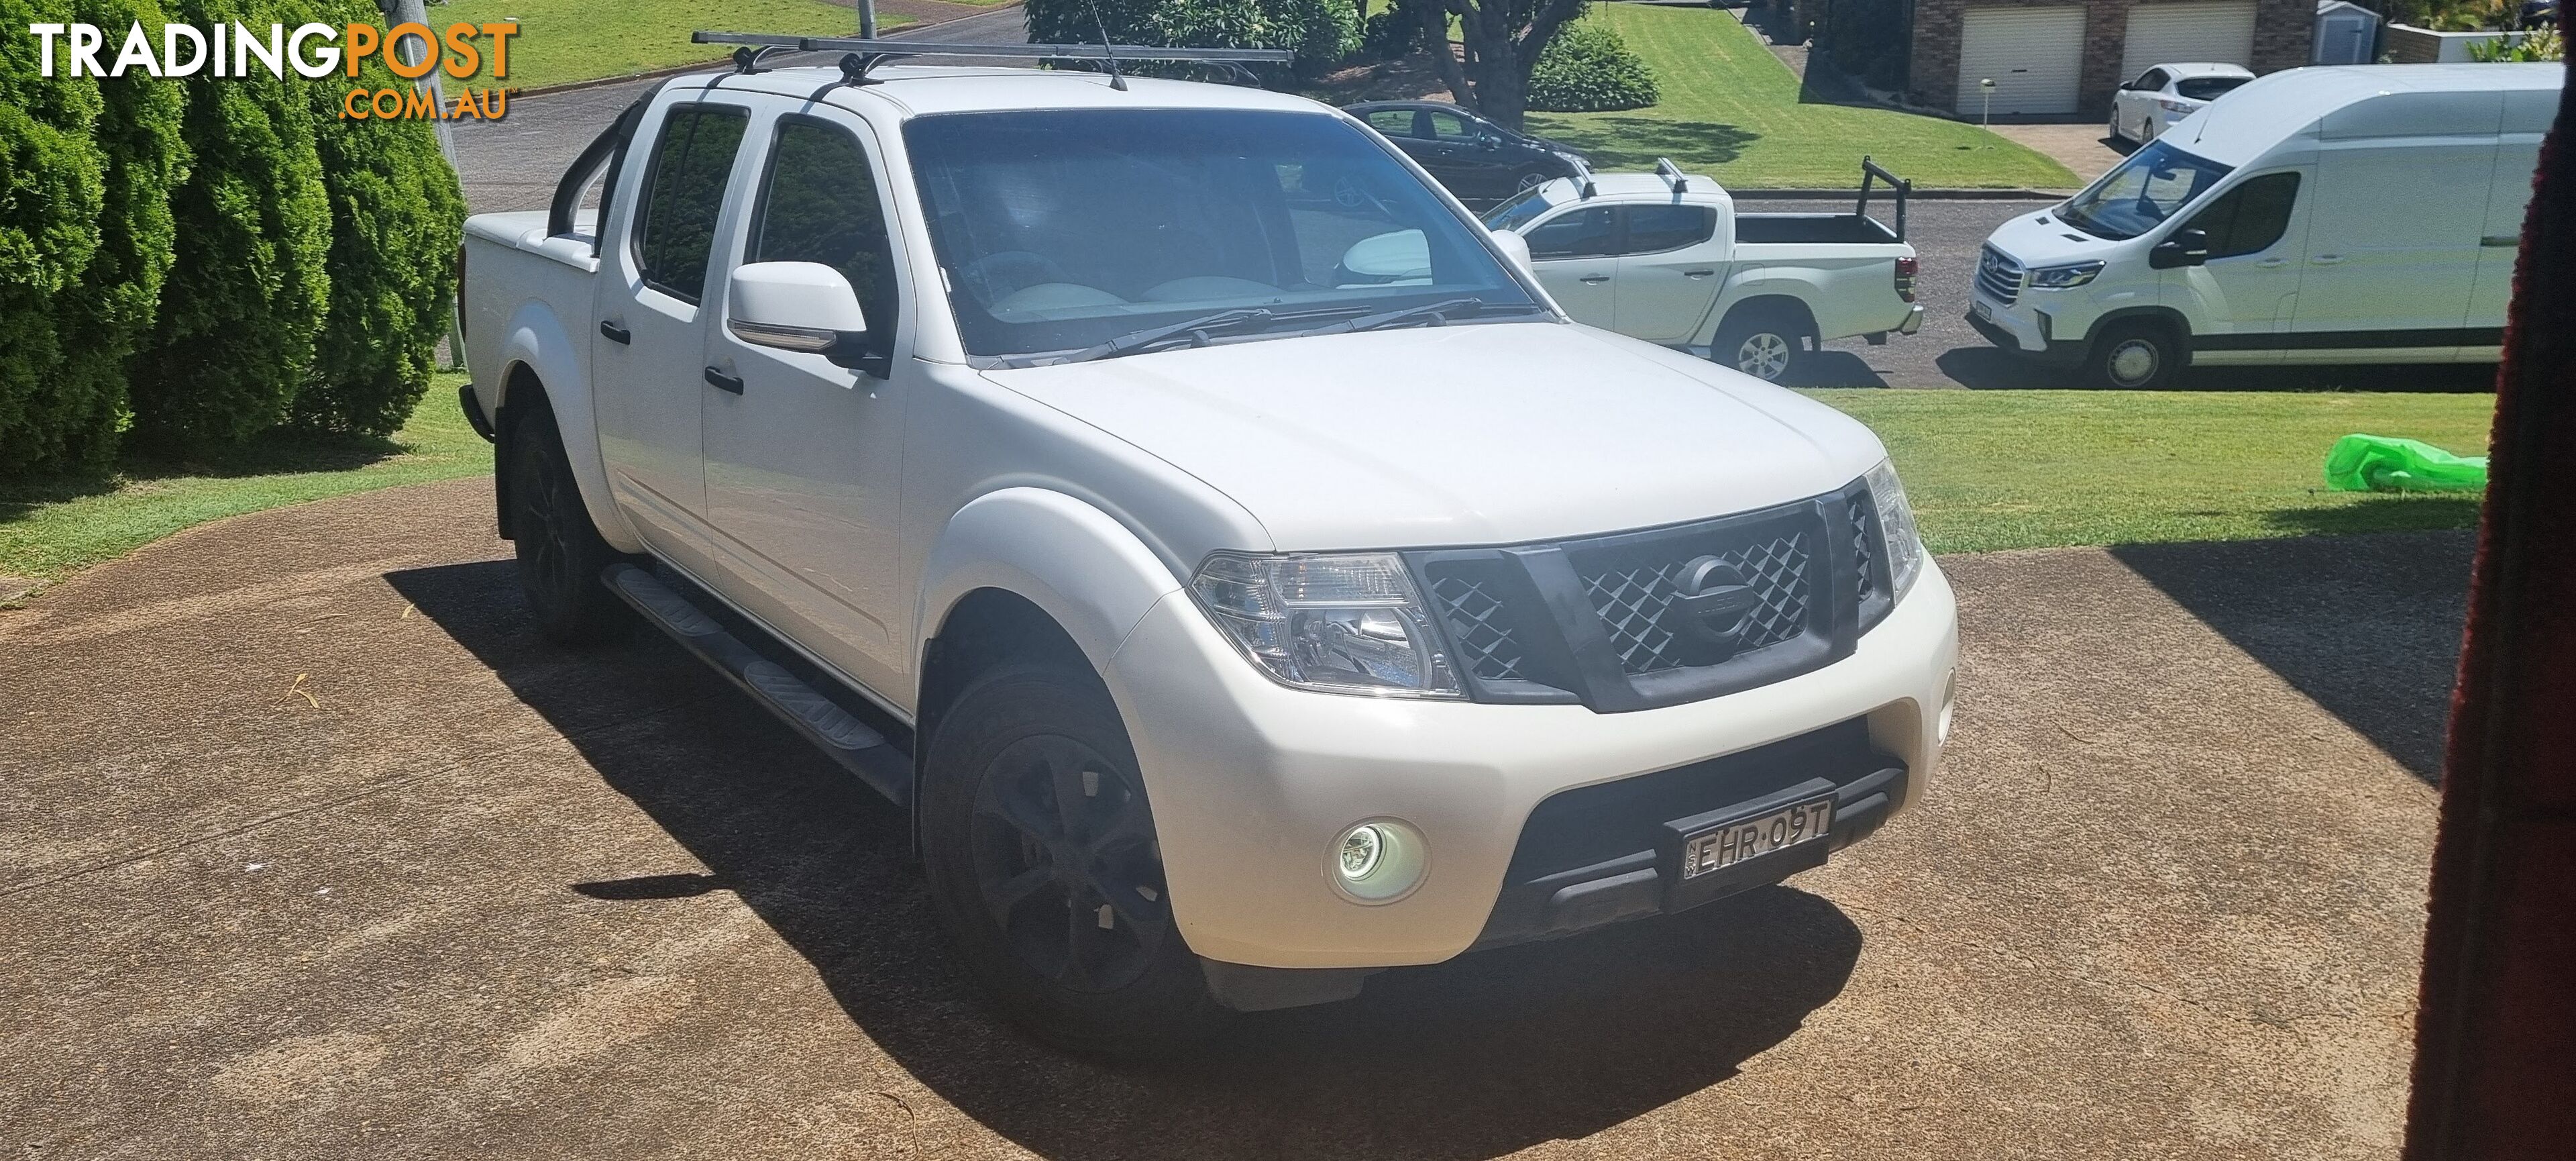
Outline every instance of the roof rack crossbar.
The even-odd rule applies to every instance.
[[[1006,57],[1123,62],[1160,61],[1232,63],[1290,63],[1295,53],[1285,49],[1171,48],[1117,44],[1081,43],[1059,44],[962,44],[904,40],[820,37],[701,30],[692,33],[692,43],[773,46],[808,51],[844,51],[882,59],[917,56]]]
[[[1675,163],[1669,158],[1658,158],[1655,173],[1669,184],[1671,192],[1678,194],[1687,192],[1688,186],[1686,177]]]

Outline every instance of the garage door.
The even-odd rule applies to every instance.
[[[2066,114],[2076,112],[2085,18],[2084,6],[1968,8],[1964,15],[1956,110],[1972,118],[1987,108],[1981,80],[1994,80],[1991,111],[1996,114]]]
[[[2153,66],[2170,63],[2223,63],[2250,66],[2256,7],[2252,0],[2226,0],[2208,3],[2143,4],[2130,9],[2120,80],[2131,81]]]

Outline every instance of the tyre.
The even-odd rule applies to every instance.
[[[1710,348],[1711,360],[1767,382],[1785,382],[1803,362],[1803,348],[1813,328],[1788,310],[1758,309],[1731,314],[1715,335]]]
[[[601,583],[602,570],[624,558],[604,541],[587,513],[567,459],[556,422],[542,404],[517,423],[510,440],[511,520],[520,588],[541,633],[559,644],[584,645],[615,639],[632,623],[632,612]]]
[[[2087,354],[2086,373],[2093,386],[2129,390],[2151,390],[2169,387],[2188,360],[2172,327],[2150,323],[2122,323],[2105,329]]]
[[[1212,1033],[1226,1018],[1172,919],[1152,818],[1126,732],[1105,689],[1089,671],[1058,664],[1017,664],[971,681],[943,715],[926,751],[918,816],[924,871],[935,910],[968,972],[1006,1018],[1048,1042],[1083,1055],[1134,1060],[1176,1051]]]
[[[2110,115],[2106,127],[2109,140],[2116,143],[2127,138],[2122,129],[2118,111],[2115,105]]]

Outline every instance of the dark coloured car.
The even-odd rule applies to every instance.
[[[1582,157],[1559,143],[1510,131],[1454,104],[1426,101],[1358,103],[1345,108],[1397,145],[1463,202],[1479,208],[1500,202],[1521,190],[1558,178],[1575,176],[1588,170]]]

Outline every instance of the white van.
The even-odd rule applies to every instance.
[[[2564,71],[2557,63],[2307,67],[2258,78],[2182,121],[2065,203],[2007,222],[1982,247],[1969,318],[1993,343],[2028,357],[2083,367],[2099,386],[2161,387],[2186,365],[2491,362],[2498,359],[2517,246],[2540,143],[2555,114]]]

